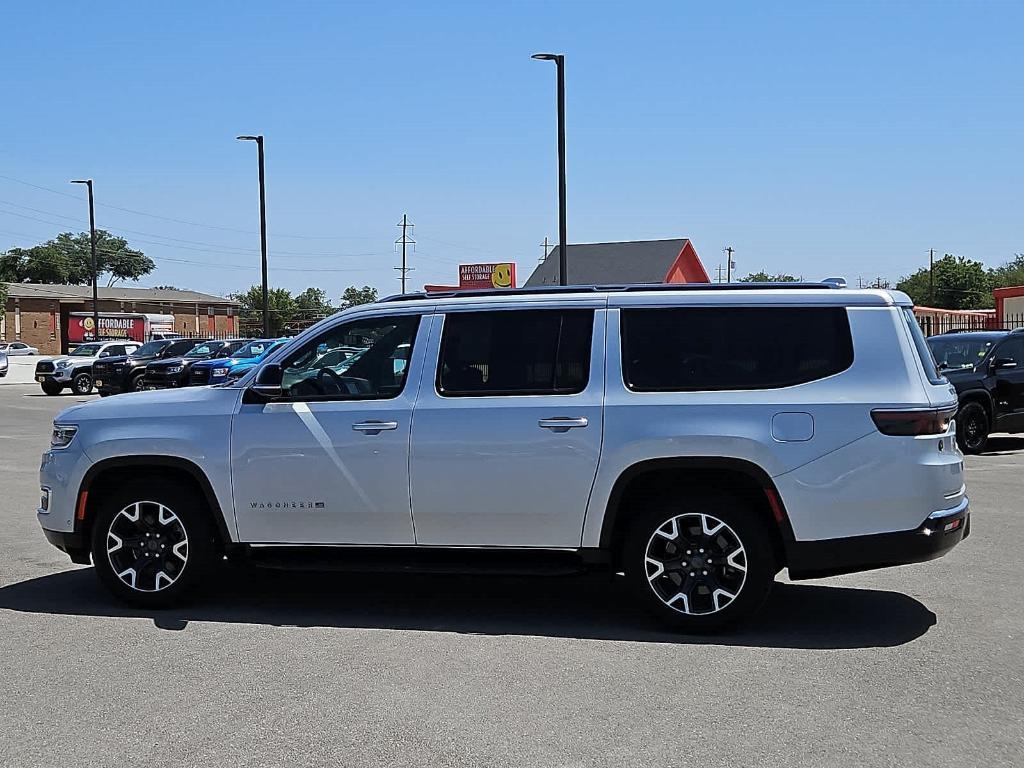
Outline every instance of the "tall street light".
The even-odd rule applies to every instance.
[[[87,185],[89,210],[92,283],[92,290],[93,298],[92,303],[94,328],[93,332],[94,340],[99,340],[98,301],[96,234],[94,208],[93,179],[73,180],[69,183]]]
[[[263,338],[270,338],[270,328],[267,265],[267,247],[265,187],[264,135],[243,135],[235,138],[242,141],[256,141],[258,150],[259,180],[260,206],[262,287],[263,323]]]
[[[567,234],[566,211],[566,171],[565,148],[565,99],[564,54],[538,53],[530,57],[537,60],[554,61],[556,65],[557,79],[558,146],[559,180],[559,285],[568,285],[567,272]]]

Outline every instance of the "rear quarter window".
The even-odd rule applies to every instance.
[[[625,385],[631,390],[641,392],[681,391],[756,390],[780,388],[815,381],[846,370],[853,363],[853,347],[847,311],[842,307],[689,307],[685,308],[622,309],[622,357]]]
[[[914,344],[918,360],[929,381],[933,384],[942,384],[946,382],[945,377],[940,373],[934,356],[927,342],[923,332],[911,308],[904,308],[902,312]]]

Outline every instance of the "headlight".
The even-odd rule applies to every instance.
[[[78,426],[66,425],[58,425],[54,424],[51,440],[51,448],[57,449],[66,448],[72,441],[78,430]]]
[[[61,369],[67,368],[71,365],[71,361],[67,360],[63,360],[56,363],[56,368]]]
[[[212,369],[212,376],[216,377],[220,377],[227,376],[229,370],[226,366]]]
[[[179,365],[175,366],[171,366],[166,369],[168,374],[172,374],[179,373],[182,371],[182,366]]]

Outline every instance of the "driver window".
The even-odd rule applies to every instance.
[[[384,399],[398,396],[404,387],[407,370],[406,361],[413,345],[420,319],[419,315],[389,316],[360,319],[328,329],[302,346],[282,363],[283,375],[282,380],[283,400]]]

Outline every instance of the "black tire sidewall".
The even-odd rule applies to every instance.
[[[678,629],[696,633],[716,631],[749,619],[761,608],[771,589],[777,570],[770,529],[758,513],[739,496],[719,490],[684,491],[653,499],[642,509],[635,509],[630,513],[632,518],[622,553],[622,564],[630,589],[640,606],[659,619]],[[647,579],[645,560],[648,543],[655,530],[672,517],[684,514],[701,512],[712,515],[731,527],[743,544],[747,557],[746,579],[740,593],[734,601],[718,612],[702,615],[684,614],[668,606],[657,597]]]
[[[192,593],[205,574],[209,573],[216,559],[216,549],[209,507],[199,494],[186,487],[177,487],[155,479],[151,482],[133,481],[115,490],[100,503],[92,523],[91,536],[91,548],[93,564],[100,581],[117,597],[127,602],[144,607],[163,607],[179,603]],[[113,518],[123,509],[136,501],[149,501],[163,503],[180,519],[188,537],[188,556],[185,568],[173,584],[158,592],[141,592],[133,589],[119,579],[112,568],[106,552],[107,531]]]
[[[144,391],[144,373],[138,373],[131,377],[130,382],[130,391]]]
[[[957,436],[962,450],[966,453],[980,453],[986,448],[990,427],[989,419],[985,408],[978,402],[968,402],[961,408],[956,417],[958,424]],[[959,428],[961,424],[965,424],[969,416],[971,418],[977,418],[983,426],[983,435],[979,443],[973,446],[968,446],[966,432],[962,432]]]
[[[89,394],[92,390],[92,377],[90,373],[82,371],[74,374],[72,381],[72,389],[75,393],[80,395]],[[79,381],[84,377],[88,382],[88,388],[79,387]]]
[[[54,383],[48,382],[41,384],[42,389],[45,394],[49,396],[56,396],[62,393],[63,388],[61,385]]]

